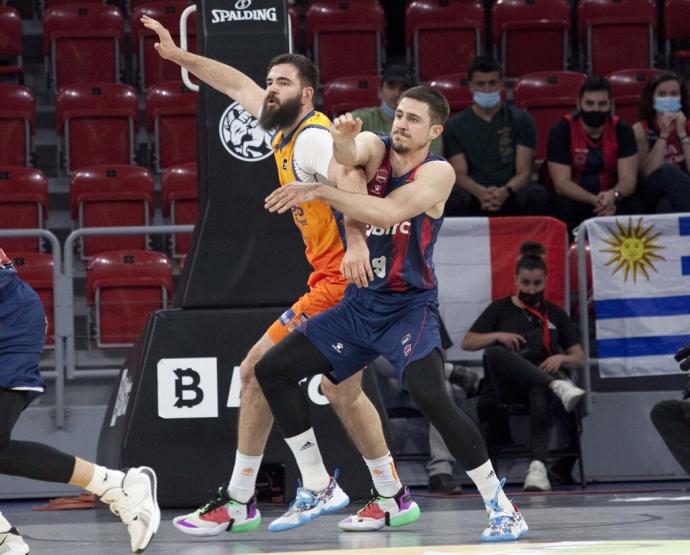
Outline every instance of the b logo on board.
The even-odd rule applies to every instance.
[[[218,414],[217,359],[213,357],[201,358],[162,359],[158,363],[157,369],[158,387],[158,414],[161,418],[170,419],[199,418],[216,418]]]
[[[236,101],[228,107],[220,118],[219,127],[220,140],[226,150],[233,156],[243,161],[252,162],[260,161],[272,155],[271,135],[258,125],[258,121]]]

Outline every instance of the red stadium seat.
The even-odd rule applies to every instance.
[[[21,75],[23,71],[22,64],[22,46],[21,17],[19,12],[15,8],[8,6],[0,5],[0,76],[15,75]]]
[[[653,67],[655,53],[656,7],[653,0],[581,0],[578,7],[578,35],[580,42],[584,47],[587,70],[592,74],[603,75],[629,67]]]
[[[185,0],[159,1],[140,5],[134,9],[132,16],[132,51],[136,53],[139,83],[143,92],[148,87],[161,82],[181,79],[180,68],[177,64],[163,59],[155,50],[154,45],[158,40],[157,34],[144,27],[140,20],[142,15],[146,15],[161,22],[170,32],[175,42],[179,44],[179,21],[181,13],[191,4]],[[193,13],[188,20],[188,48],[191,52],[196,50],[196,17]]]
[[[35,100],[30,90],[23,86],[5,83],[0,85],[0,166],[12,166],[29,165],[31,156],[33,131],[35,126]]]
[[[412,59],[418,81],[428,81],[437,76],[456,72],[465,73],[472,59],[482,51],[485,18],[482,3],[478,0],[412,0],[406,8],[406,43],[408,54],[408,60]]]
[[[69,4],[105,4],[106,2],[102,0],[43,0],[42,3],[44,12],[52,8]]]
[[[575,110],[579,91],[587,76],[583,73],[569,72],[538,72],[531,74],[525,75],[517,80],[514,90],[514,102],[518,107],[527,109],[535,122],[537,134],[537,145],[536,160],[542,160],[546,158],[549,131],[564,115]]]
[[[196,161],[196,107],[197,93],[191,91],[179,82],[167,82],[150,87],[147,92],[146,99],[146,112],[147,130],[153,139],[156,171],[178,164]]]
[[[78,83],[91,82],[116,82],[120,80],[120,47],[124,33],[124,18],[116,7],[93,4],[68,4],[47,10],[43,24],[43,46],[44,56],[50,60],[49,66],[55,94],[62,87]]]
[[[385,30],[385,19],[383,9],[377,0],[316,0],[308,9],[306,14],[307,36],[313,59],[319,67],[322,84],[343,76],[362,74],[379,74],[382,65]]]
[[[467,108],[473,104],[473,95],[468,85],[467,75],[462,73],[456,73],[435,77],[429,85],[439,90],[446,98],[450,106],[451,113],[459,112]]]
[[[87,83],[62,88],[57,98],[57,112],[58,134],[61,138],[61,148],[67,173],[70,174],[81,167],[100,164],[128,164],[134,162],[135,141],[138,115],[138,99],[135,91],[131,86],[117,83]]]
[[[690,51],[687,47],[687,41],[690,41],[690,0],[666,0],[664,8],[664,35],[666,42],[666,54],[670,63],[672,54],[675,59],[687,60],[690,56]],[[674,48],[674,44],[681,41],[685,42],[685,48],[680,49]]]
[[[44,223],[48,215],[48,188],[47,179],[40,170],[34,168],[16,167],[0,167],[0,220],[3,229],[35,229],[44,227]],[[6,238],[2,239],[2,248],[9,253],[17,251],[38,251],[40,244],[39,239],[27,237],[14,239]]]
[[[23,279],[35,290],[42,302],[45,310],[48,322],[48,327],[46,335],[46,346],[54,346],[54,289],[53,276],[54,262],[52,254],[29,252],[19,252],[13,251],[10,255],[20,277]]]
[[[87,303],[92,307],[93,321],[95,325],[97,346],[101,348],[106,347],[124,347],[132,345],[142,330],[151,312],[166,307],[173,290],[171,263],[166,256],[158,252],[131,250],[121,250],[101,254],[94,257],[87,266]]]
[[[566,69],[569,55],[569,32],[571,24],[571,12],[570,3],[566,0],[498,0],[494,5],[492,18],[494,42],[503,66],[504,77],[516,78],[523,74],[541,71],[557,71]]]
[[[622,70],[612,73],[607,76],[612,88],[616,114],[629,123],[632,124],[640,120],[639,111],[640,96],[648,80],[654,77],[662,71],[651,68],[639,68]]]
[[[70,206],[72,220],[80,227],[131,226],[148,225],[154,209],[154,189],[152,176],[146,168],[127,165],[102,165],[83,168],[74,173],[70,180]],[[145,249],[147,245],[147,237],[143,235],[96,236],[83,238],[82,259],[88,259],[97,253],[125,248],[130,249]]]
[[[162,175],[163,215],[170,224],[196,224],[198,213],[198,197],[197,166],[194,162],[171,167],[165,170]],[[171,239],[171,251],[173,258],[180,258],[186,254],[191,242],[191,234],[174,234]]]
[[[325,87],[323,95],[323,110],[326,115],[331,117],[357,109],[380,104],[378,96],[380,81],[377,75],[355,75],[331,80]]]

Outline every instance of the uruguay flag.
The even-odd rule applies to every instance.
[[[454,345],[447,355],[450,360],[481,360],[483,351],[467,352],[460,349],[459,343],[476,319],[492,301],[515,293],[515,270],[521,244],[526,241],[537,241],[545,245],[548,274],[545,297],[564,309],[566,294],[567,229],[563,223],[553,218],[539,217],[502,217],[498,218],[446,218],[443,224],[434,249],[434,264],[439,286],[439,298],[440,312]]]
[[[678,373],[678,367],[672,356],[684,342],[690,342],[690,214],[663,214],[665,215],[607,217],[588,220],[585,225],[590,244],[593,274],[593,293],[596,318],[596,356],[599,362],[600,375],[608,377],[622,377],[674,373]]]

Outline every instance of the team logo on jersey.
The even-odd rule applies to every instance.
[[[412,350],[412,345],[408,344],[406,345],[405,345],[403,349],[404,355],[406,357],[408,357],[410,354]]]
[[[368,189],[370,194],[376,196],[383,197],[386,191],[386,187],[390,175],[390,171],[385,168],[379,168],[372,179],[369,183]]]
[[[228,107],[220,118],[219,127],[220,140],[224,147],[231,155],[240,160],[250,162],[257,162],[270,156],[273,152],[270,134],[258,125],[258,121],[236,101]]]
[[[338,353],[341,354],[344,348],[344,344],[342,342],[338,342],[330,346]]]

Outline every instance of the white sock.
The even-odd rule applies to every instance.
[[[292,451],[301,474],[303,485],[304,488],[314,491],[320,491],[326,488],[330,482],[330,477],[324,466],[313,429],[311,428],[301,434],[288,438],[284,439]]]
[[[490,460],[487,460],[485,463],[474,469],[467,471],[468,476],[472,479],[484,500],[488,502],[494,499],[498,489],[498,504],[502,511],[511,513],[514,512],[513,506],[500,487],[500,483],[496,475]],[[486,505],[487,513],[490,509]]]
[[[12,527],[12,526],[6,518],[0,512],[0,533],[4,533],[9,532],[9,531]]]
[[[236,451],[235,463],[229,485],[227,491],[229,497],[241,503],[247,503],[254,494],[257,476],[259,470],[263,455],[255,456],[249,456]]]
[[[94,465],[94,473],[90,483],[84,488],[88,491],[100,497],[108,490],[117,487],[121,487],[125,476],[125,474],[118,470],[114,470],[98,465]]]
[[[376,490],[378,494],[384,497],[392,497],[400,491],[402,486],[395,468],[394,461],[389,451],[387,454],[381,457],[371,460],[363,458],[368,467]]]

